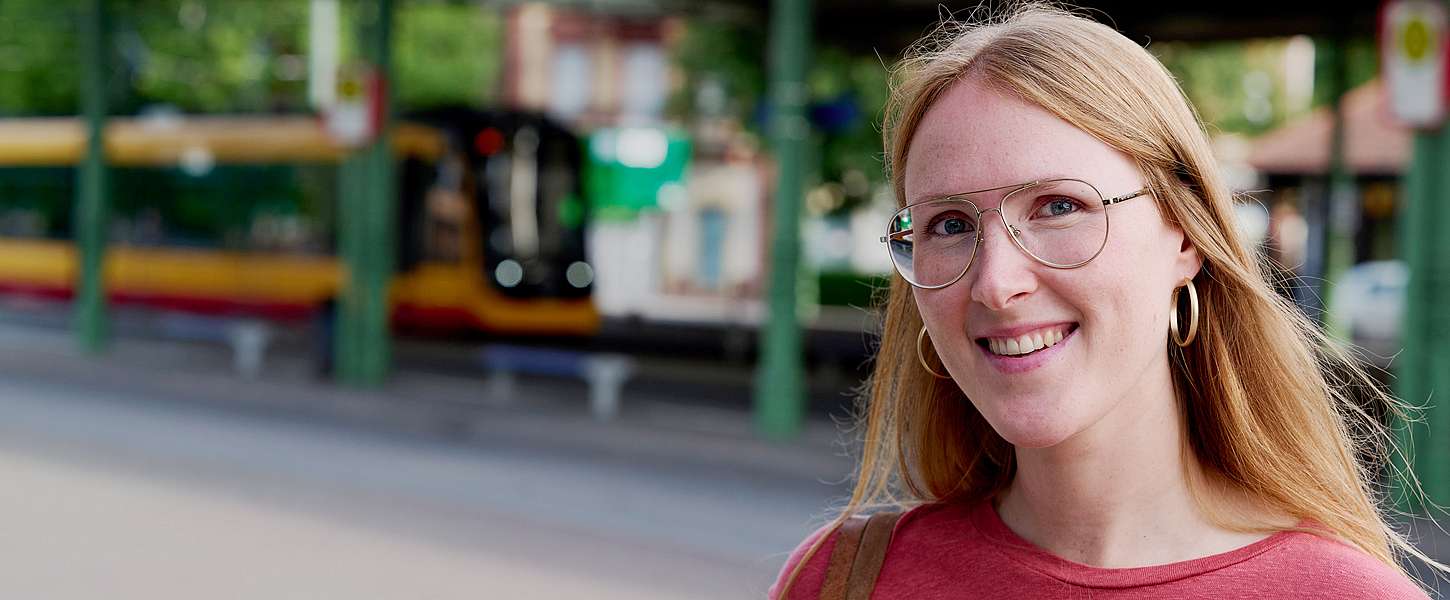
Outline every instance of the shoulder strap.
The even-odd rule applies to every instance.
[[[828,565],[825,580],[820,591],[820,600],[869,600],[885,556],[895,524],[901,516],[902,512],[884,512],[874,514],[869,517],[853,517],[841,525]]]

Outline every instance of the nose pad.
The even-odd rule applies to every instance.
[[[992,208],[981,211],[981,215],[979,218],[979,232],[977,240],[978,250],[987,244],[986,240],[990,227],[986,226],[988,221],[994,221],[1004,226],[1004,232],[1008,236],[1003,240],[1010,246],[1015,246],[1016,238],[1022,233],[1013,225],[1009,225],[1001,215],[1000,208]],[[986,215],[991,212],[997,212],[997,217],[993,219]]]
[[[995,310],[1003,309],[1015,298],[1036,288],[1036,281],[1032,271],[1034,260],[1023,252],[1015,238],[1022,233],[1015,226],[1003,223],[999,209],[990,209],[982,212],[998,211],[998,223],[1002,225],[1002,235],[989,235],[990,228],[985,225],[987,217],[982,218],[983,226],[979,233],[977,254],[974,264],[966,275],[970,282],[972,299]],[[989,237],[997,238],[997,242],[988,243]]]

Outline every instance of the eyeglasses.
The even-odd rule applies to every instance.
[[[983,219],[986,213],[996,211],[1012,241],[1019,249],[1038,262],[1053,268],[1068,269],[1080,267],[1094,259],[1105,247],[1109,226],[1107,207],[1149,193],[1146,187],[1126,195],[1105,199],[1095,187],[1081,180],[1064,178],[1037,181],[968,192],[914,203],[899,210],[891,219],[887,235],[879,239],[887,245],[894,267],[908,283],[918,288],[937,289],[951,285],[961,278],[971,266],[982,242]],[[1009,189],[997,208],[982,210],[977,205],[988,193]]]

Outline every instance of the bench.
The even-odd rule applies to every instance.
[[[253,318],[231,318],[175,314],[168,314],[157,320],[162,336],[172,339],[217,343],[225,343],[231,350],[234,371],[243,378],[254,379],[260,374],[267,346],[273,335],[273,328],[267,321]]]
[[[591,413],[597,420],[607,421],[617,417],[619,410],[621,388],[634,370],[634,361],[626,355],[528,347],[500,344],[490,344],[479,350],[478,360],[490,374],[490,389],[495,398],[510,399],[513,393],[513,374],[520,373],[558,377],[575,377],[583,379],[589,385],[589,401]]]

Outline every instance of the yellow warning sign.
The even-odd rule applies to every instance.
[[[1442,0],[1389,0],[1383,6],[1381,16],[1382,27],[1380,38],[1382,74],[1388,93],[1390,111],[1399,122],[1410,127],[1429,129],[1439,127],[1447,116],[1447,74],[1446,37],[1450,27],[1450,13]]]
[[[1399,46],[1405,57],[1412,62],[1420,62],[1431,54],[1435,41],[1431,34],[1429,25],[1418,14],[1407,19],[1401,26],[1399,38],[1400,42]]]

